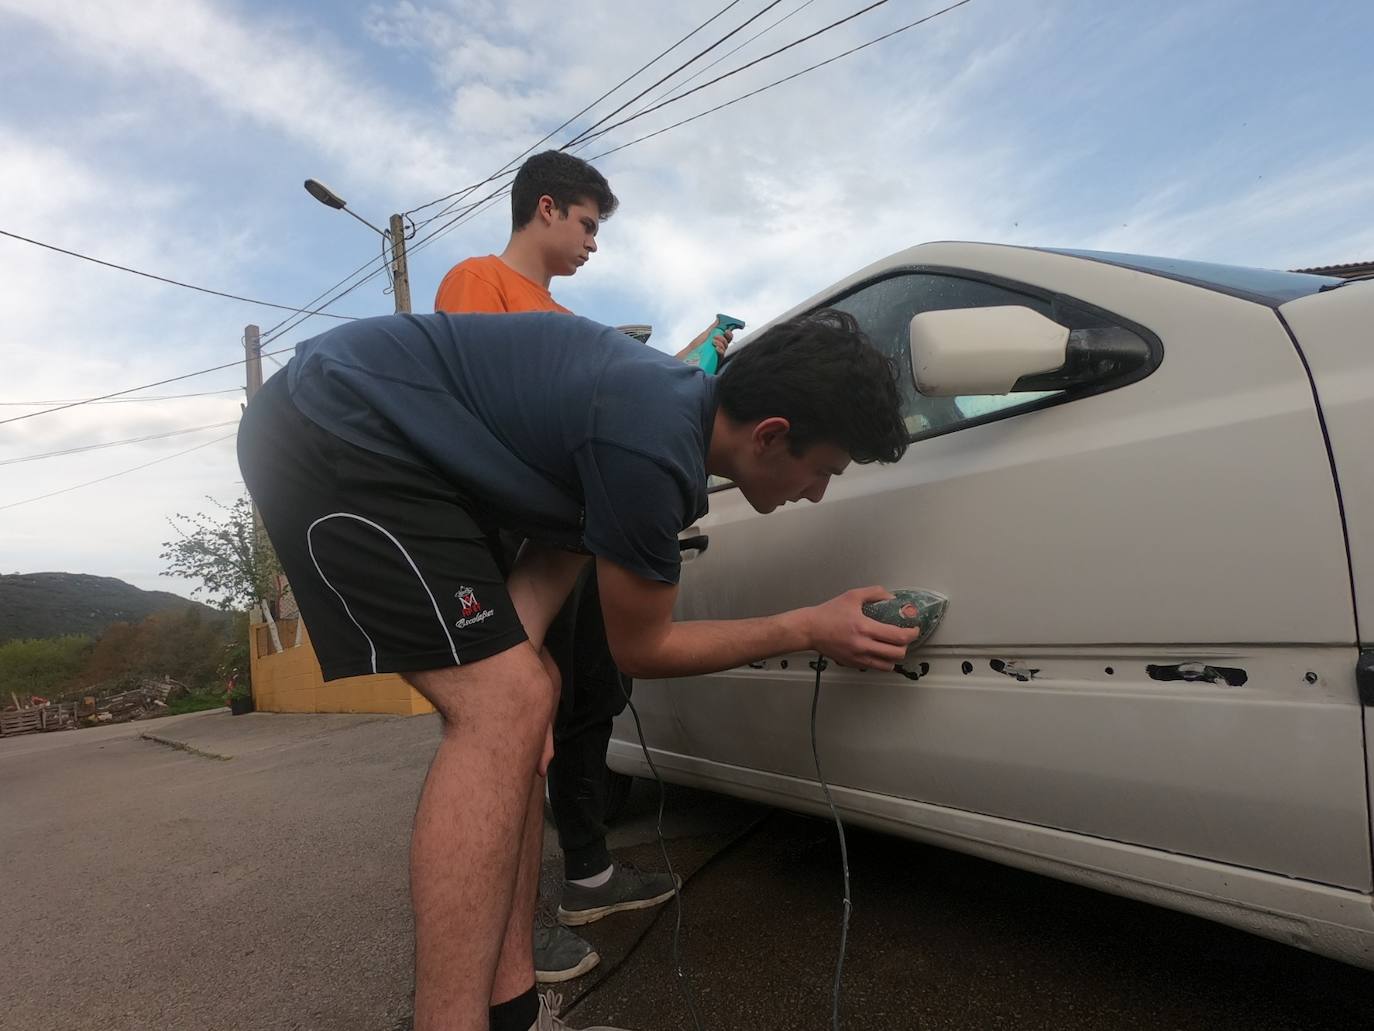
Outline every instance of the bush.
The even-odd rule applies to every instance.
[[[93,641],[85,635],[67,635],[58,637],[9,641],[0,646],[0,706],[10,704],[10,695],[15,694],[25,704],[32,694],[52,699],[62,694],[77,678],[93,648]]]

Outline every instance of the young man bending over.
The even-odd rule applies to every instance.
[[[713,378],[596,323],[561,314],[392,316],[349,323],[300,344],[284,374],[269,379],[242,417],[239,439],[240,468],[296,594],[327,680],[373,672],[401,672],[442,714],[443,735],[421,794],[412,839],[411,888],[416,930],[415,1031],[560,1028],[536,995],[529,940],[540,859],[540,776],[551,757],[557,672],[543,647],[544,636],[590,554],[595,561],[610,646],[620,670],[644,679],[699,675],[778,655],[815,650],[845,665],[890,670],[916,636],[865,617],[861,605],[889,595],[880,587],[861,588],[814,606],[747,620],[674,622],[679,564],[678,534],[707,510],[707,476],[722,475],[762,514],[801,499],[817,503],[850,461],[897,461],[907,445],[893,366],[866,342],[850,315],[829,312],[780,324],[757,337]],[[501,528],[529,539],[508,578],[490,542]]]

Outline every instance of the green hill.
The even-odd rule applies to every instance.
[[[168,592],[143,590],[116,578],[57,572],[0,575],[0,643],[13,639],[45,638],[76,634],[96,637],[115,622],[137,622],[156,612],[172,609],[197,608],[207,615],[221,615],[214,609]]]

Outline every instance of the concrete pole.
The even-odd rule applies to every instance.
[[[408,313],[412,311],[405,245],[405,235],[404,220],[400,214],[393,214],[390,218],[390,235],[393,259],[393,288],[395,300],[395,309],[397,313]]]
[[[244,342],[247,378],[246,383],[246,401],[251,402],[256,393],[261,387],[263,382],[261,360],[260,330],[258,326],[249,324],[244,329]]]

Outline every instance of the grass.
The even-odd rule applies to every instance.
[[[191,692],[168,702],[166,709],[159,714],[165,716],[185,714],[223,707],[227,704],[225,700],[225,693],[222,688],[209,690]]]

